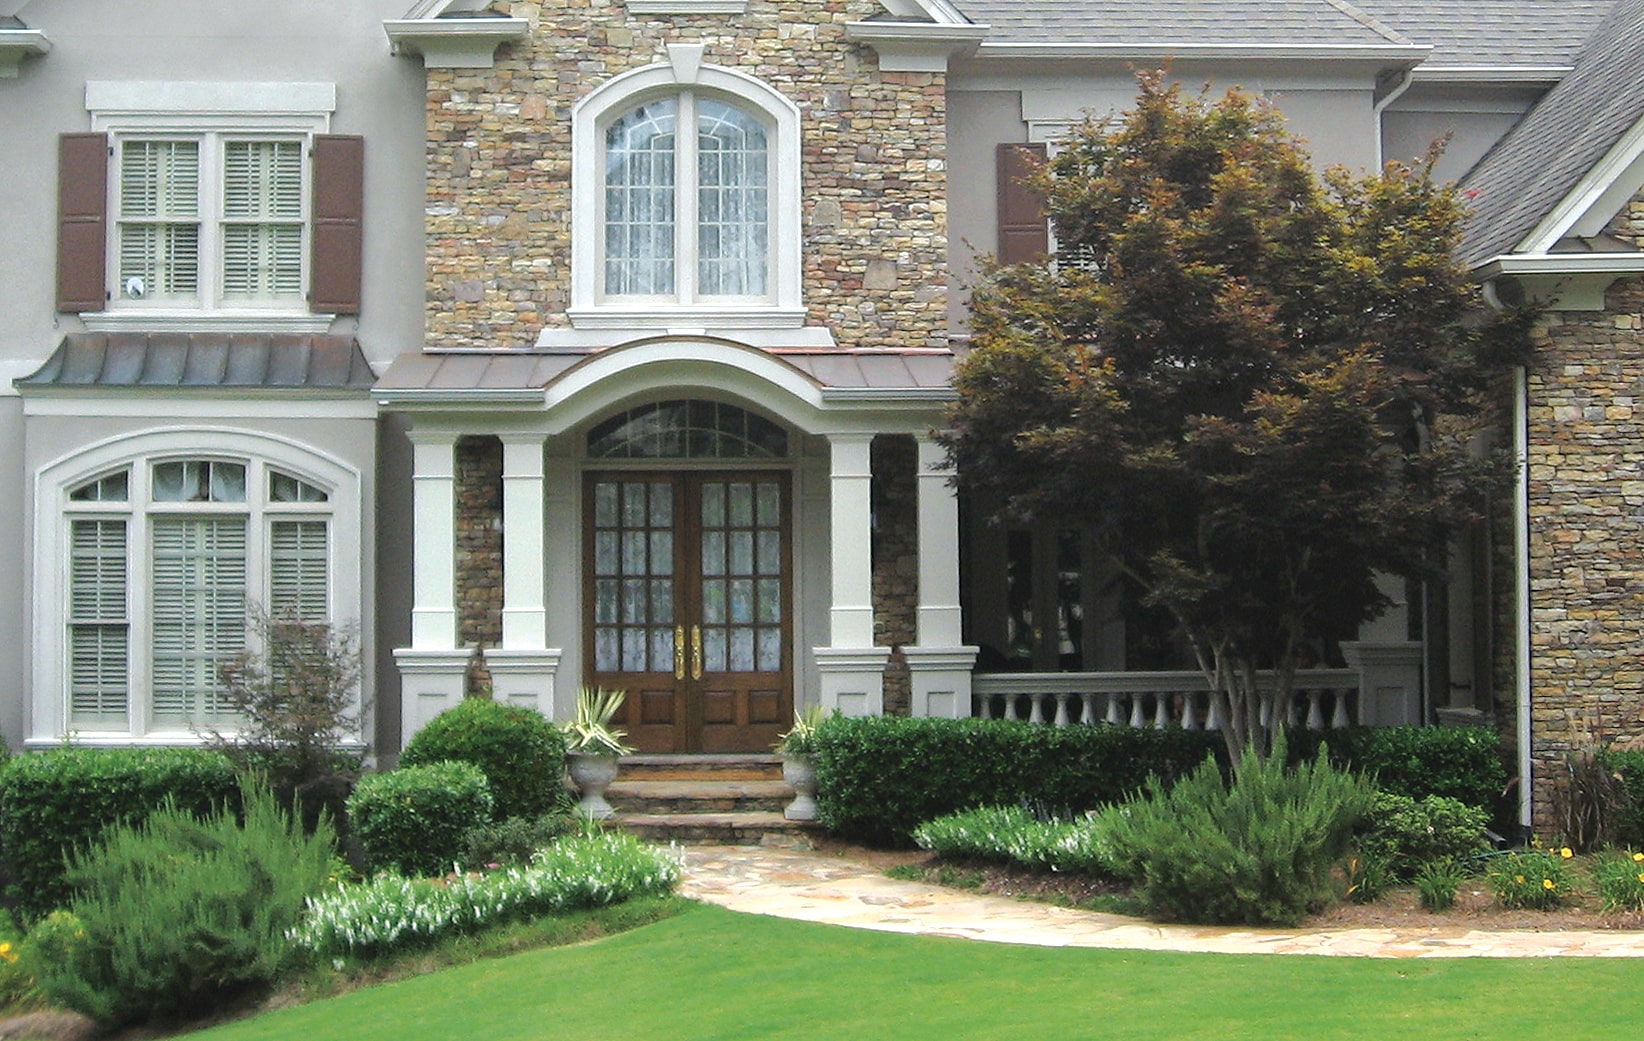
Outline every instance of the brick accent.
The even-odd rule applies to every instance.
[[[1529,537],[1531,600],[1531,708],[1535,769],[1534,818],[1540,828],[1550,821],[1552,783],[1563,754],[1590,742],[1601,744],[1644,737],[1644,472],[1644,281],[1613,284],[1603,312],[1553,312],[1547,316],[1528,382]]]
[[[501,641],[503,594],[502,532],[495,522],[501,513],[502,442],[494,436],[464,436],[456,445],[456,552],[455,559],[459,641],[466,645],[478,645],[481,650],[469,675],[469,695],[489,691],[490,677],[483,660],[483,648],[495,646]]]
[[[571,107],[580,97],[620,73],[665,60],[668,43],[702,42],[705,61],[755,76],[792,99],[802,111],[803,287],[811,324],[828,326],[845,347],[920,347],[946,344],[946,125],[944,76],[933,74],[880,72],[873,49],[845,40],[843,24],[883,13],[878,0],[820,0],[803,3],[750,0],[744,15],[631,17],[618,0],[562,0],[552,3],[500,2],[492,6],[533,21],[531,40],[501,47],[494,69],[428,69],[427,136],[427,341],[430,346],[527,347],[544,326],[565,326],[570,292]]]
[[[873,551],[872,574],[875,644],[893,648],[884,673],[884,703],[887,714],[907,715],[911,709],[911,678],[901,647],[916,642],[918,594],[917,446],[912,436],[883,434],[872,439],[869,461],[873,475],[872,509],[876,522]]]

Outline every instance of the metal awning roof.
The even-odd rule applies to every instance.
[[[231,333],[132,333],[70,333],[39,370],[13,382],[21,393],[39,390],[151,389],[164,390],[254,389],[282,391],[317,391],[367,394],[376,378],[356,339],[344,336]]]

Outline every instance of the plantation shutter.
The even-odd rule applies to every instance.
[[[300,142],[231,140],[224,142],[223,221],[223,298],[235,300],[295,297],[302,293],[302,151]]]
[[[127,595],[127,521],[122,519],[72,521],[70,532],[69,655],[71,720],[78,723],[123,723],[126,718],[129,690]]]
[[[108,135],[100,134],[66,134],[59,137],[59,208],[56,307],[61,312],[103,311],[107,298],[106,259],[107,253],[106,226],[109,149]]]
[[[313,312],[357,314],[360,310],[363,255],[363,137],[321,134],[313,139],[313,189],[311,269],[309,307]]]
[[[153,712],[156,722],[201,722],[220,717],[218,667],[243,649],[245,637],[246,522],[243,517],[201,518],[159,517],[152,522],[153,568],[152,670]]]
[[[1006,264],[1025,262],[1049,254],[1049,234],[1042,196],[1025,183],[1025,179],[1037,171],[1046,159],[1046,147],[1042,144],[1005,143],[997,146],[997,260]]]
[[[172,299],[196,296],[199,285],[199,197],[200,169],[199,142],[183,140],[133,140],[122,142],[120,164],[119,255],[118,291],[128,299]]]
[[[329,614],[329,562],[328,523],[322,520],[272,521],[270,540],[270,614],[276,619],[294,618],[307,623],[326,622]]]

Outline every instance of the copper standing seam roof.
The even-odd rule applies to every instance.
[[[40,369],[13,382],[21,392],[39,388],[207,389],[218,388],[369,393],[376,378],[356,339],[342,336],[221,333],[138,333],[70,333]]]

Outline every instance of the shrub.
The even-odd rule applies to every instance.
[[[1547,910],[1560,906],[1572,893],[1565,865],[1573,853],[1568,847],[1558,850],[1535,849],[1511,852],[1493,860],[1486,876],[1498,901],[1506,908]]]
[[[824,720],[816,731],[819,818],[834,833],[868,843],[907,845],[918,825],[957,811],[988,805],[1037,805],[1074,814],[1119,801],[1140,789],[1151,773],[1168,783],[1220,751],[1223,743],[1217,735],[1178,729],[1154,730],[1102,725],[1058,728],[1011,720],[949,719],[894,717],[834,717]]]
[[[373,957],[426,943],[453,933],[469,931],[502,921],[612,904],[636,897],[667,894],[678,883],[679,865],[673,857],[623,834],[606,833],[568,838],[536,854],[530,863],[482,875],[468,875],[442,881],[382,876],[362,885],[339,887],[311,900],[295,941],[318,958]]]
[[[1644,912],[1644,852],[1612,852],[1601,854],[1594,862],[1592,871],[1604,911]]]
[[[1454,905],[1456,894],[1460,886],[1467,879],[1467,871],[1452,858],[1443,858],[1423,864],[1414,876],[1414,883],[1417,889],[1421,906],[1434,913],[1446,911]]]
[[[202,816],[237,799],[238,786],[232,763],[218,752],[201,749],[106,749],[66,748],[13,758],[0,772],[0,844],[12,875],[11,895],[25,919],[34,920],[67,903],[71,893],[63,876],[65,855],[93,844],[109,826],[139,823],[169,800],[183,812]]]
[[[416,875],[443,875],[461,861],[467,830],[489,822],[493,803],[486,776],[472,763],[444,761],[362,777],[347,803],[354,834],[364,848],[368,871],[387,870]]]
[[[1598,762],[1617,778],[1623,793],[1615,830],[1617,840],[1622,843],[1644,844],[1644,750],[1619,750],[1607,749],[1598,754]]]
[[[418,766],[444,760],[472,763],[486,775],[495,803],[493,813],[498,820],[539,816],[572,803],[564,782],[566,745],[562,731],[538,712],[481,698],[469,698],[435,718],[414,736],[399,760],[401,766]]]
[[[1428,796],[1418,799],[1378,790],[1369,813],[1360,827],[1357,845],[1361,856],[1384,862],[1393,881],[1410,879],[1420,865],[1445,858],[1460,859],[1485,851],[1488,847],[1485,830],[1489,817],[1488,811],[1444,796]]]
[[[1346,897],[1356,904],[1369,904],[1378,901],[1396,881],[1389,863],[1383,853],[1361,850],[1348,859],[1345,866],[1346,880]]]
[[[324,825],[310,837],[280,809],[267,789],[247,789],[243,795],[244,825],[227,809],[203,821],[171,804],[136,825],[113,828],[96,847],[75,856],[68,875],[78,894],[70,908],[77,927],[59,924],[39,938],[38,984],[51,1001],[112,1025],[203,1014],[241,991],[271,983],[287,966],[293,950],[287,935],[295,927],[307,898],[325,883],[332,850],[332,834]]]
[[[1508,773],[1497,732],[1481,727],[1403,727],[1363,727],[1322,733],[1305,731],[1291,734],[1290,747],[1298,762],[1313,758],[1321,744],[1328,747],[1332,763],[1374,777],[1380,790],[1417,799],[1435,795],[1456,799],[1469,806],[1491,808],[1506,785]]]
[[[1287,768],[1280,738],[1272,756],[1262,760],[1248,752],[1235,781],[1226,782],[1214,764],[1209,762],[1168,790],[1157,779],[1149,782],[1145,796],[1101,812],[1095,826],[1113,850],[1113,862],[1139,883],[1139,895],[1155,917],[1199,923],[1294,924],[1332,898],[1331,871],[1346,851],[1354,825],[1369,808],[1373,790],[1369,780],[1334,768],[1324,757]]]
[[[571,807],[563,807],[555,812],[534,817],[516,817],[470,828],[464,835],[465,854],[462,862],[469,870],[480,870],[491,866],[523,863],[529,861],[534,853],[551,845],[563,836],[574,833],[581,827],[582,819]]]
[[[946,816],[920,826],[913,835],[917,844],[944,857],[976,859],[1064,872],[1103,876],[1115,874],[1110,866],[1111,855],[1086,816],[1072,820],[1048,820],[1023,807],[983,807]]]

